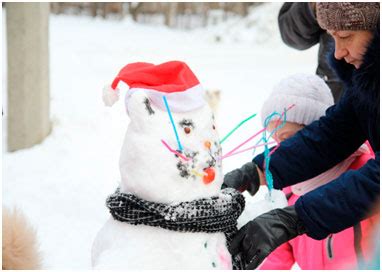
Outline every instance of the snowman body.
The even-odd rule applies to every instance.
[[[188,112],[172,112],[174,123],[177,129],[182,147],[182,154],[190,159],[185,160],[168,150],[162,143],[161,138],[174,150],[179,149],[168,113],[153,103],[143,90],[129,94],[127,105],[130,120],[121,152],[120,161],[121,182],[120,187],[120,192],[133,194],[141,199],[156,203],[175,204],[219,195],[220,190],[223,180],[220,156],[221,150],[212,112],[207,105]],[[185,232],[168,230],[163,228],[143,225],[133,225],[115,220],[111,217],[99,232],[94,242],[92,252],[92,266],[96,269],[232,269],[231,258],[226,246],[226,239],[224,233]]]

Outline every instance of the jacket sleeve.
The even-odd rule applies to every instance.
[[[292,47],[296,49],[302,50],[307,49],[319,42],[320,36],[324,31],[319,26],[316,19],[312,9],[309,3],[305,2],[287,2],[281,7],[278,18],[278,21],[281,37],[285,44]]]
[[[261,265],[260,264],[259,270],[290,270],[295,262],[292,246],[287,242],[288,243],[285,243],[280,246],[269,255]]]
[[[292,137],[282,142],[277,150],[272,154],[269,165],[269,169],[273,177],[273,185],[275,189],[280,189],[312,178],[324,172],[345,159],[358,149],[361,144],[366,141],[366,136],[360,126],[351,101],[351,96],[342,98],[338,103],[327,110],[325,115],[318,120],[307,126]],[[260,154],[253,160],[261,170],[264,170],[264,154]]]
[[[349,227],[364,219],[374,211],[379,202],[380,188],[380,154],[378,150],[375,159],[370,159],[364,166],[357,170],[350,170],[341,175],[339,178],[304,195],[299,198],[295,205],[296,212],[303,223],[307,231],[307,235],[318,240],[323,239],[331,233],[336,233]]]

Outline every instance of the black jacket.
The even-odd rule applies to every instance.
[[[364,56],[362,66],[356,70],[353,65],[348,64],[343,60],[335,60],[332,53],[331,63],[346,86],[346,90],[340,101],[326,111],[326,115],[306,127],[290,138],[281,143],[280,147],[272,154],[269,168],[273,176],[274,188],[279,189],[314,177],[329,169],[345,159],[358,149],[361,144],[368,140],[375,154],[375,159],[371,159],[360,169],[347,171],[336,179],[300,197],[295,205],[298,216],[303,222],[309,236],[316,239],[322,239],[331,233],[335,233],[354,225],[365,218],[379,200],[380,192],[380,32],[379,27],[374,31],[374,36]],[[253,160],[262,169],[264,158],[262,154]]]
[[[331,36],[324,30],[320,28],[308,2],[286,2],[282,7],[279,13],[278,20],[280,32],[282,39],[287,45],[299,50],[305,50],[319,43],[318,60],[318,66],[316,70],[316,74],[323,78],[330,88],[334,98],[335,103],[337,103],[342,93],[343,87],[341,82],[329,65],[327,59],[327,54],[333,50],[334,41]]]

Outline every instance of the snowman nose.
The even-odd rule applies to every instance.
[[[211,142],[210,141],[206,141],[205,140],[204,145],[207,149],[210,149],[211,147]]]

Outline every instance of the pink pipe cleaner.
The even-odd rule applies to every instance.
[[[173,149],[162,139],[161,141],[166,148],[171,152],[175,154],[181,158],[186,161],[187,161],[191,160],[180,153]]]
[[[222,159],[230,156],[237,150],[242,146],[244,145],[254,138],[258,135],[266,130],[266,128],[264,128],[257,132],[245,141],[233,149],[223,156],[222,155]],[[281,121],[282,116],[283,118],[284,113],[289,110],[295,106],[295,104],[293,104],[287,108],[286,111],[282,113],[282,114],[277,121],[277,122]],[[271,154],[278,148],[279,144],[278,142],[276,148],[271,151]],[[269,143],[265,143],[264,145],[268,144]],[[237,155],[240,151],[236,153]]]
[[[255,145],[251,147],[247,148],[243,150],[238,151],[234,153],[225,155],[221,157],[222,160],[229,157],[242,153],[246,151],[251,150],[258,147],[263,146],[267,143],[262,143],[262,144]],[[271,142],[266,144],[272,144],[277,142],[275,141],[276,142]]]
[[[261,129],[261,130],[257,132],[245,141],[239,145],[235,148],[230,151],[225,155],[222,157],[226,157],[230,155],[240,148],[242,146],[254,138],[265,130],[265,128]]]

